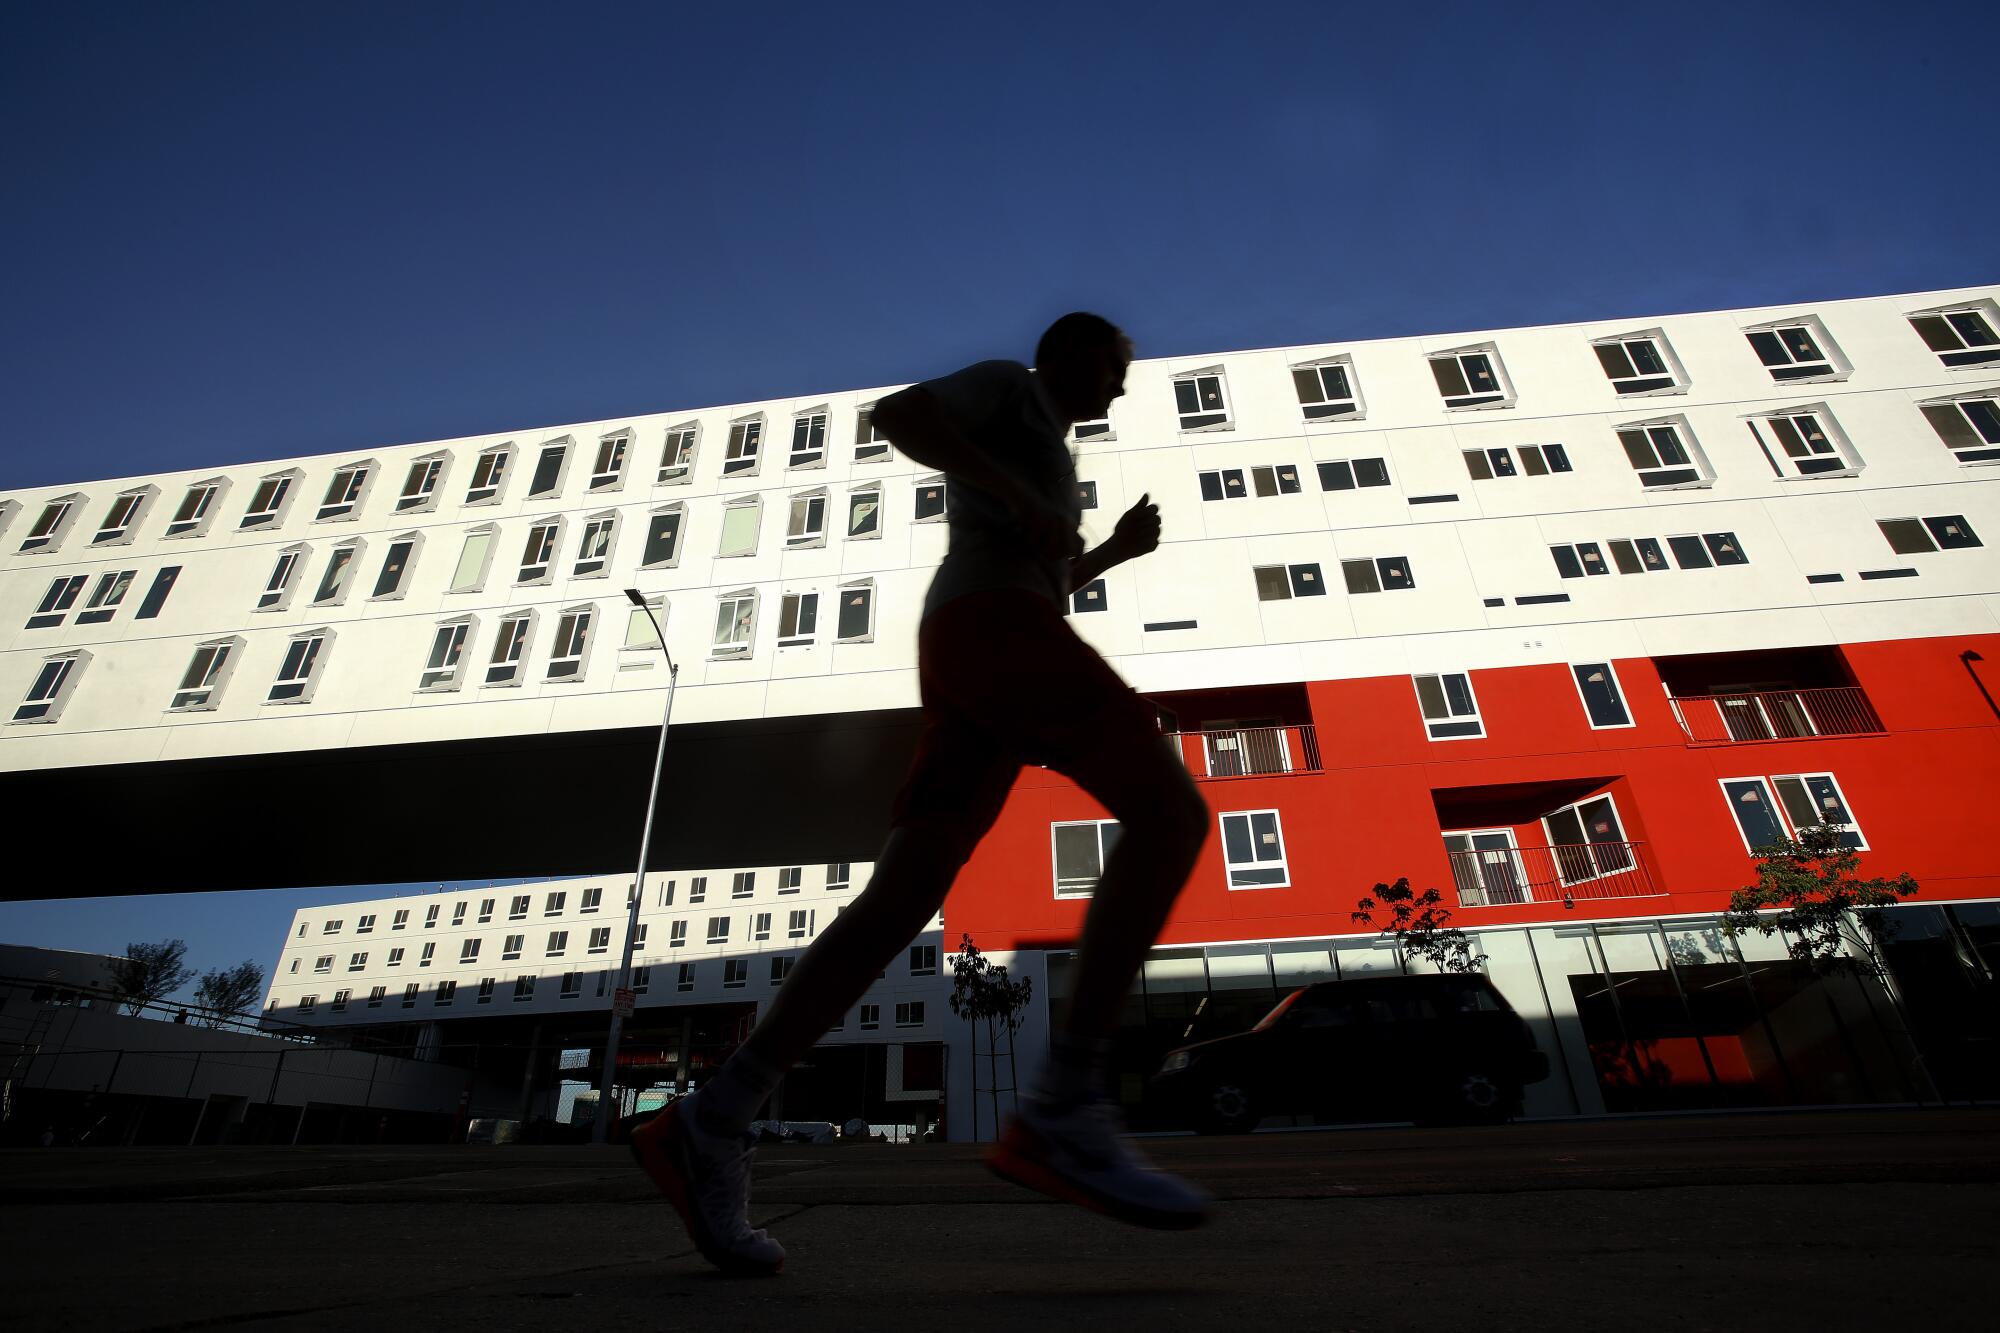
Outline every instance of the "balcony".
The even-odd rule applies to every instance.
[[[1699,746],[1879,734],[1885,730],[1862,689],[1855,686],[1725,693],[1669,699],[1690,746]]]
[[[1593,842],[1534,847],[1497,847],[1448,852],[1460,907],[1481,907],[1560,902],[1567,906],[1581,900],[1659,896],[1638,854],[1639,842]]]
[[[1313,724],[1170,732],[1165,738],[1176,747],[1192,775],[1198,779],[1218,779],[1320,772],[1321,758]]]

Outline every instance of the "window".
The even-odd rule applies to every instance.
[[[724,961],[723,984],[724,989],[743,987],[747,983],[748,959],[732,958]]]
[[[897,1027],[902,1028],[921,1027],[925,1020],[925,1002],[919,1001],[897,1002],[895,1009],[895,1022]]]
[[[481,591],[489,568],[497,530],[492,524],[473,529],[467,533],[447,591],[451,593]]]
[[[678,502],[649,512],[646,538],[641,563],[641,569],[669,568],[677,564],[684,519],[684,506]]]
[[[373,472],[373,466],[371,462],[346,465],[336,471],[330,483],[315,517],[315,522],[333,519],[351,519],[361,502],[369,480]]]
[[[1231,429],[1231,421],[1223,371],[1219,367],[1176,375],[1172,382],[1180,428],[1183,432]]]
[[[617,525],[616,513],[602,513],[588,518],[584,524],[576,560],[572,572],[573,577],[600,577],[604,575],[610,558]]]
[[[464,503],[469,506],[495,502],[500,498],[513,453],[513,445],[504,445],[483,452],[478,456],[473,474]]]
[[[1611,796],[1598,796],[1544,815],[1542,822],[1555,858],[1559,879],[1565,886],[1628,870],[1634,863]]]
[[[1615,391],[1622,397],[1683,392],[1688,385],[1662,332],[1656,330],[1640,334],[1623,335],[1593,342],[1592,349]]]
[[[563,439],[543,446],[536,463],[527,497],[531,499],[549,497],[558,494],[562,486],[569,454],[569,440]]]
[[[158,616],[180,573],[181,566],[162,566],[157,572],[136,614],[136,619],[146,619]]]
[[[558,519],[538,522],[529,529],[516,582],[518,584],[537,584],[549,581],[562,524]]]
[[[1509,406],[1512,401],[1512,393],[1500,366],[1496,348],[1490,344],[1431,355],[1428,359],[1433,376],[1447,408]]]
[[[666,434],[656,484],[684,483],[690,479],[694,465],[699,435],[699,424],[691,422],[669,428]]]
[[[580,898],[579,913],[593,913],[600,910],[603,891],[601,887],[591,887],[583,890]]]
[[[513,1002],[528,1002],[533,1000],[535,988],[536,977],[532,975],[522,975],[517,977],[513,993]]]
[[[301,545],[284,549],[279,554],[265,588],[258,600],[256,610],[284,610],[289,603],[307,548]]]
[[[26,536],[19,550],[25,552],[56,549],[77,515],[83,496],[71,495],[47,502],[41,514]]]
[[[1413,676],[1428,735],[1433,740],[1440,740],[1481,737],[1485,734],[1469,676],[1466,672]]]
[[[686,943],[688,932],[688,922],[684,920],[678,920],[670,923],[668,943],[669,948],[682,948]]]
[[[50,628],[61,624],[88,582],[88,575],[59,576],[51,584],[35,613],[26,623],[26,629]]]
[[[1283,600],[1299,597],[1325,595],[1325,586],[1318,563],[1255,567],[1253,571],[1260,601]]]
[[[589,487],[591,491],[615,489],[622,483],[627,451],[631,441],[631,431],[616,432],[601,438],[594,462]]]
[[[827,421],[827,409],[822,406],[795,415],[793,432],[787,467],[824,467]]]
[[[810,937],[814,931],[815,913],[812,909],[791,910],[788,915],[787,938],[796,940]]]
[[[1747,558],[1733,532],[1668,537],[1668,542],[1677,562],[1684,569],[1746,564]]]
[[[873,1030],[879,1028],[879,1004],[861,1004],[859,1008],[859,1027],[863,1030]]]
[[[122,604],[137,571],[125,570],[121,571],[108,571],[100,575],[84,608],[77,616],[77,624],[103,623],[112,619],[118,606]]]
[[[434,959],[436,948],[435,941],[423,945],[420,954],[418,967],[430,967]],[[427,920],[426,925],[431,925],[431,921]]]
[[[936,474],[918,481],[915,488],[913,522],[921,523],[945,521],[948,511],[948,489],[944,474]]]
[[[393,914],[391,930],[401,930],[406,928],[410,914],[409,909],[399,909]]]
[[[486,686],[519,685],[532,625],[533,613],[521,613],[504,618],[499,624],[484,681]]]
[[[322,934],[327,935],[339,934],[345,922],[341,919],[330,919],[323,923]]]
[[[1278,814],[1275,810],[1225,813],[1220,816],[1225,854],[1228,887],[1232,889],[1282,887],[1289,884]]]
[[[297,1011],[302,1014],[314,1013],[317,1002],[317,995],[305,995],[300,998]]]
[[[1613,561],[1621,575],[1666,571],[1670,568],[1663,550],[1658,540],[1653,538],[1613,539],[1609,544]]]
[[[517,933],[504,936],[503,944],[502,961],[511,961],[519,959],[524,947],[525,935]]]
[[[1966,305],[1913,314],[1908,317],[1913,328],[1946,367],[1953,368],[1988,365],[2000,361],[2000,334],[1996,334],[1996,302],[1987,300]]]
[[[799,866],[780,867],[777,889],[779,895],[799,893],[802,882],[803,867]]]
[[[1242,469],[1226,469],[1202,472],[1198,474],[1202,498],[1205,502],[1242,498],[1249,495]]]
[[[439,905],[433,904],[428,907],[424,924],[426,929],[436,927],[441,910]]]
[[[281,521],[294,481],[299,474],[294,470],[261,478],[238,529],[246,529],[274,526]]]
[[[851,491],[846,535],[848,540],[879,538],[881,534],[881,491],[878,484]]]
[[[1513,477],[1524,473],[1532,477],[1573,470],[1566,452],[1560,444],[1518,446],[1513,452],[1506,448],[1473,449],[1461,451],[1469,476],[1475,481]],[[1521,461],[1517,469],[1514,459],[1516,453]]]
[[[1616,433],[1630,464],[1646,489],[1665,489],[1706,486],[1712,484],[1712,475],[1697,447],[1684,419],[1678,417],[1618,426]]]
[[[851,886],[851,863],[829,863],[826,868],[826,889],[830,891],[839,890],[848,890]]]
[[[419,458],[411,463],[401,492],[393,507],[396,514],[428,512],[435,508],[439,489],[449,458],[447,454],[439,453]]]
[[[610,933],[610,927],[597,927],[590,931],[587,940],[587,954],[602,954],[608,952]]]
[[[1921,410],[1942,441],[1963,464],[2000,462],[2000,400],[1988,395],[1933,402],[1921,405]]]
[[[837,642],[846,643],[873,642],[873,580],[864,580],[844,585],[839,592],[839,611],[836,632]]]
[[[1121,832],[1118,822],[1106,820],[1056,823],[1052,825],[1052,857],[1054,873],[1054,896],[1058,898],[1078,898],[1091,896]]]
[[[311,603],[316,606],[340,604],[344,599],[352,580],[352,573],[363,549],[363,543],[358,540],[334,547]]]
[[[352,992],[348,989],[340,989],[335,992],[331,1008],[332,1012],[345,1012]]]
[[[403,963],[406,952],[406,948],[398,947],[389,950],[387,958],[387,967],[398,967]],[[403,928],[399,925],[391,928],[396,929]],[[407,915],[405,912],[398,915]]]
[[[565,930],[549,931],[545,946],[545,957],[552,958],[560,958],[566,951],[569,932]]]
[[[480,901],[478,914],[476,919],[478,924],[485,924],[490,923],[493,917],[496,900],[492,898],[485,898]]]
[[[205,534],[214,517],[221,494],[227,483],[222,479],[214,479],[190,485],[173,517],[169,522],[164,533],[165,537],[197,536]]]
[[[526,919],[528,915],[531,901],[531,895],[522,894],[511,897],[508,917],[509,921]]]
[[[1838,360],[1833,344],[1816,318],[1808,317],[1778,322],[1744,331],[1752,349],[1776,382],[1782,383],[1845,379],[1847,371],[1844,361]]]
[[[438,625],[417,687],[421,691],[450,692],[459,688],[465,662],[464,647],[475,626],[473,618],[468,617]]]
[[[1348,460],[1331,460],[1318,463],[1317,470],[1322,490],[1327,491],[1389,486],[1390,480],[1385,458],[1360,458]]]
[[[732,422],[722,470],[723,476],[754,475],[758,467],[763,421],[761,415]]]
[[[1073,423],[1070,434],[1071,441],[1078,444],[1088,440],[1111,442],[1117,438],[1108,414],[1106,417]]]
[[[456,980],[446,979],[438,982],[434,995],[434,1007],[450,1007],[455,1001],[455,997],[458,984]]]
[[[1354,388],[1354,377],[1351,359],[1342,357],[1290,368],[1291,374],[1304,419],[1308,422],[1346,417],[1358,419],[1362,414],[1362,403]]]
[[[1101,577],[1073,591],[1070,597],[1071,613],[1097,612],[1108,609],[1108,602],[1106,592],[1106,580]]]
[[[710,917],[707,924],[706,942],[710,944],[727,943],[729,935],[730,918],[726,916]]]
[[[935,976],[938,970],[938,949],[936,945],[913,945],[909,950],[909,971],[911,976]]]
[[[1296,467],[1284,465],[1252,467],[1251,472],[1253,491],[1259,497],[1269,497],[1281,494],[1296,494],[1301,490]]]
[[[566,903],[566,892],[552,892],[545,895],[544,913],[545,917],[559,916],[563,911]]]
[[[1408,560],[1400,556],[1371,559],[1342,560],[1342,569],[1347,590],[1351,595],[1414,588],[1414,581]]]
[[[1611,662],[1572,664],[1571,670],[1592,729],[1619,728],[1633,725]]]
[[[1949,515],[1923,518],[1905,518],[1878,520],[1878,526],[1894,552],[1900,554],[1928,553],[1941,549],[1954,549],[1978,547],[1983,545],[1962,515]]]
[[[695,990],[696,975],[696,965],[690,962],[678,964],[676,979],[676,986],[677,992],[684,993]]]
[[[386,985],[378,985],[370,988],[365,1007],[372,1008],[381,1008],[386,994]]]
[[[734,871],[731,895],[732,900],[748,899],[754,895],[755,871]]]
[[[1518,450],[1524,470],[1531,476],[1545,475],[1557,472],[1569,472],[1573,468],[1562,444],[1550,444],[1518,446]]]
[[[145,507],[155,493],[154,488],[147,487],[118,495],[114,499],[91,542],[92,547],[124,544],[129,542]]]
[[[481,946],[481,940],[477,938],[469,938],[462,941],[461,947],[460,964],[475,962],[478,958]]]
[[[583,677],[594,613],[592,606],[571,607],[562,613],[558,623],[546,677],[550,681],[577,680]]]
[[[454,928],[461,926],[467,914],[469,903],[463,899],[455,903],[450,925]]]
[[[581,972],[572,971],[562,974],[559,993],[559,999],[569,1000],[579,998],[581,993]]]
[[[723,594],[718,600],[718,611],[712,643],[712,657],[749,656],[753,645],[757,596],[754,590],[745,589]]]
[[[775,955],[770,960],[769,980],[771,985],[781,985],[789,975],[796,960],[792,955]]]
[[[627,618],[627,629],[620,649],[627,651],[652,651],[662,647],[660,635],[654,622],[666,612],[665,596],[657,595],[644,599],[644,606],[630,606]]]
[[[1079,480],[1075,484],[1079,509],[1085,511],[1098,509],[1098,483],[1094,480]],[[1293,490],[1297,489],[1295,484]]]
[[[696,876],[691,879],[690,892],[688,900],[691,905],[699,904],[705,901],[707,882],[707,876]]]
[[[267,703],[310,703],[323,670],[333,636],[330,630],[318,629],[293,636],[290,640],[277,677],[267,697]]]
[[[1823,823],[1841,829],[1841,843],[1854,850],[1867,850],[1868,845],[1832,773],[1724,779],[1721,783],[1747,848],[1752,853],[1788,838],[1796,839],[1804,828]]]
[[[497,978],[487,977],[480,980],[475,1003],[482,1004],[492,1003]]]
[[[1773,471],[1780,477],[1827,475],[1852,475],[1859,471],[1862,462],[1842,435],[1824,404],[1751,418],[1750,427]]]
[[[330,973],[334,960],[334,955],[325,955],[317,957],[313,971],[317,973]]]
[[[823,547],[826,543],[825,525],[827,502],[826,492],[822,489],[798,494],[791,498],[786,540],[787,548]]]
[[[376,914],[366,914],[358,918],[356,934],[373,933],[377,918]]]
[[[885,460],[891,456],[891,446],[886,436],[881,433],[873,421],[873,403],[860,407],[857,412],[854,462],[859,463]]]
[[[761,499],[755,497],[725,504],[718,556],[724,558],[755,555],[761,518]]]

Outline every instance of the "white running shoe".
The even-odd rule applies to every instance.
[[[1159,1229],[1189,1229],[1205,1221],[1210,1198],[1201,1189],[1148,1163],[1122,1136],[1122,1123],[1116,1106],[1107,1099],[1093,1097],[1068,1108],[1052,1109],[1025,1098],[985,1160],[990,1169],[1001,1177],[1059,1199],[1076,1203],[1121,1221]]]
[[[768,1276],[780,1272],[786,1255],[782,1247],[763,1230],[749,1227],[748,1213],[754,1138],[748,1134],[735,1138],[711,1135],[699,1127],[694,1106],[698,1093],[675,1100],[651,1120],[631,1131],[630,1145],[633,1156],[675,1208],[700,1254],[718,1269],[737,1276]]]

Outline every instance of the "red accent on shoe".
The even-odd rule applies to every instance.
[[[1118,1221],[1154,1229],[1185,1230],[1200,1226],[1204,1220],[1202,1214],[1184,1214],[1141,1208],[1099,1195],[1057,1173],[1047,1164],[1045,1148],[1037,1136],[1018,1120],[1010,1120],[995,1145],[986,1154],[985,1163],[996,1176],[1061,1201],[1072,1203]]]
[[[685,1128],[681,1125],[679,1103],[671,1103],[656,1116],[631,1131],[627,1143],[636,1162],[666,1197],[680,1218],[690,1238],[704,1259],[726,1274],[738,1276],[773,1276],[782,1270],[783,1260],[772,1266],[745,1260],[718,1249],[702,1222],[690,1196],[691,1163]]]

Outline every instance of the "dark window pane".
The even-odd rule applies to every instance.
[[[1286,599],[1290,598],[1289,583],[1285,569],[1281,566],[1255,568],[1254,572],[1259,600],[1264,601]]]
[[[1471,478],[1475,480],[1491,479],[1493,474],[1484,450],[1464,450],[1462,454]]]
[[[1659,461],[1643,429],[1618,430],[1618,437],[1633,469],[1646,469],[1658,466]]]
[[[1447,704],[1441,678],[1436,676],[1423,676],[1416,678],[1416,687],[1419,695],[1421,712],[1427,720],[1439,720],[1450,717],[1450,710]]]
[[[1901,554],[1931,552],[1936,548],[1922,522],[1916,519],[1878,520],[1878,525],[1894,551]]]
[[[1373,560],[1352,560],[1342,562],[1343,575],[1347,590],[1351,594],[1373,593],[1381,590]]]
[[[1676,429],[1670,426],[1647,427],[1648,437],[1662,463],[1668,465],[1686,465],[1691,461],[1680,440]]]
[[[1199,395],[1196,386],[1191,380],[1175,381],[1174,388],[1177,407],[1182,415],[1196,414],[1200,409]]]
[[[1562,578],[1576,578],[1583,577],[1584,573],[1582,566],[1573,547],[1565,544],[1549,548]]]
[[[853,639],[869,634],[872,605],[872,591],[867,589],[850,589],[841,591],[837,630],[837,636],[842,639]]]
[[[1296,394],[1301,404],[1310,404],[1322,401],[1322,393],[1321,384],[1317,370],[1312,368],[1299,368],[1292,371]]]
[[[1251,474],[1255,493],[1260,498],[1276,496],[1277,492],[1277,484],[1274,470],[1269,467],[1252,468]]]
[[[1200,474],[1199,480],[1202,499],[1206,501],[1219,501],[1224,497],[1219,473],[1207,472]],[[1324,470],[1328,465],[1322,464],[1322,476],[1324,480]]]
[[[1978,547],[1982,544],[1962,515],[1929,517],[1922,521],[1939,546],[1946,549]]]
[[[1283,494],[1295,494],[1300,492],[1301,488],[1296,468],[1290,467],[1280,467],[1275,470],[1279,491]]]
[[[1772,805],[1769,794],[1761,780],[1726,781],[1723,785],[1733,815],[1751,850],[1774,845],[1785,839],[1784,830]]]
[[[181,570],[180,566],[169,566],[158,571],[137,613],[136,618],[151,618],[158,615],[174,585]]]
[[[1247,494],[1243,474],[1240,470],[1233,469],[1222,472],[1223,489],[1227,498],[1242,498]]]
[[[1747,562],[1747,557],[1734,533],[1704,533],[1704,541],[1710,554],[1717,565],[1739,565]]]
[[[1651,375],[1669,375],[1670,371],[1662,355],[1650,340],[1638,340],[1625,345],[1639,374]]]
[[[559,448],[545,450],[538,461],[531,487],[531,494],[538,495],[550,492],[555,488],[566,450]]]
[[[1543,445],[1543,451],[1552,472],[1567,472],[1573,470],[1563,445],[1558,444]]]
[[[1469,354],[1459,358],[1466,378],[1475,393],[1497,392],[1497,380],[1488,357],[1481,354]]]
[[[1825,359],[1808,332],[1803,328],[1794,327],[1778,330],[1779,335],[1785,347],[1797,362],[1812,362],[1821,361]]]
[[[1599,547],[1594,543],[1577,543],[1575,549],[1586,573],[1592,575],[1602,575],[1610,572]]]
[[[1616,343],[1597,345],[1594,350],[1608,377],[1614,380],[1633,377],[1636,373],[1633,365],[1624,347]]]
[[[1790,364],[1790,359],[1775,333],[1768,331],[1756,331],[1746,335],[1761,362],[1768,367],[1782,367]]]
[[[1621,574],[1635,574],[1644,572],[1644,567],[1640,560],[1635,546],[1630,540],[1620,539],[1609,543],[1613,559]]]
[[[1097,483],[1093,481],[1079,481],[1077,485],[1077,494],[1080,507],[1084,509],[1093,509],[1097,507]]]
[[[1607,663],[1574,665],[1573,670],[1590,720],[1594,726],[1603,727],[1628,725],[1630,720],[1611,668]]]
[[[1943,352],[1959,350],[1962,345],[1959,338],[1941,316],[1913,316],[1910,322],[1929,348],[1934,351]]]
[[[1324,581],[1318,563],[1294,565],[1288,567],[1293,597],[1324,595],[1325,591]]]
[[[1441,393],[1448,398],[1464,396],[1469,392],[1464,374],[1456,357],[1432,359],[1429,364]]]
[[[1358,485],[1363,487],[1386,486],[1390,483],[1385,460],[1379,458],[1355,459],[1353,465],[1355,475]]]
[[[2000,343],[2000,337],[1996,337],[1984,317],[1976,312],[1953,312],[1945,317],[1968,347],[1993,346]]]
[[[1691,536],[1669,536],[1668,544],[1679,566],[1684,569],[1711,568],[1713,563],[1699,537]]]
[[[1977,447],[1980,441],[1966,415],[1955,404],[1934,404],[1920,408],[1944,444],[1953,449]],[[1992,408],[1992,404],[1967,404]]]
[[[1520,451],[1521,459],[1525,472],[1530,476],[1547,475],[1548,469],[1541,449],[1536,446],[1523,446]]]
[[[1643,565],[1648,571],[1665,570],[1670,568],[1664,552],[1657,539],[1649,538],[1636,539],[1635,545]]]
[[[1513,460],[1506,449],[1493,449],[1488,451],[1489,459],[1496,476],[1507,477],[1518,475]]]
[[[675,551],[682,515],[676,512],[654,515],[650,526],[642,563],[649,565],[672,559]]]
[[[1415,585],[1408,561],[1403,558],[1386,558],[1376,561],[1382,585],[1385,590],[1410,588]]]
[[[1320,482],[1323,490],[1341,490],[1352,489],[1356,486],[1352,465],[1344,461],[1321,462],[1317,466]]]

